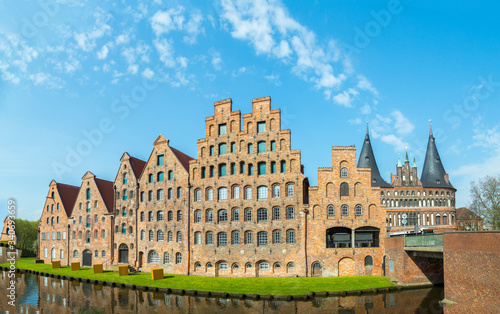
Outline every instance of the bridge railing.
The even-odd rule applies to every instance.
[[[423,235],[407,236],[405,239],[405,247],[442,247],[443,245],[443,235],[441,234],[429,234],[427,235]]]

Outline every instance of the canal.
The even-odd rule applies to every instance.
[[[443,300],[443,287],[437,287],[429,289],[408,290],[372,295],[337,297],[316,298],[310,301],[279,301],[226,299],[186,296],[118,288],[40,276],[32,274],[16,274],[15,279],[16,303],[15,307],[9,305],[8,291],[9,281],[8,274],[3,270],[0,281],[0,313],[90,313],[94,314],[101,313],[232,313],[346,313],[443,313],[438,301]]]

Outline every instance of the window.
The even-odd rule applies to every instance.
[[[144,202],[145,198],[145,192],[141,192],[140,195],[140,201],[143,202]]]
[[[168,199],[172,199],[173,197],[173,192],[172,188],[170,188],[167,190],[168,196],[167,194]]]
[[[237,208],[233,209],[232,214],[232,220],[235,221],[239,221],[239,210],[240,209]]]
[[[234,142],[233,141],[230,145],[231,154],[232,152],[233,154],[236,150],[236,143]]]
[[[148,263],[158,264],[160,262],[159,259],[159,255],[155,250],[151,250],[148,254]]]
[[[141,230],[141,241],[144,241],[145,239],[145,230]]]
[[[218,221],[219,223],[223,222],[227,222],[227,210],[223,209],[224,210],[219,210],[218,215]]]
[[[57,232],[57,240],[61,240],[61,233],[59,232]]]
[[[257,188],[258,195],[258,199],[267,199],[268,194],[268,190],[267,186],[261,186]]]
[[[148,183],[153,183],[153,174],[149,174],[148,177]]]
[[[225,232],[220,232],[218,235],[218,246],[227,246],[227,233]]]
[[[273,197],[280,197],[280,185],[274,185],[273,190]]]
[[[103,250],[102,249],[101,256],[104,258],[106,256],[106,252]]]
[[[207,190],[207,194],[206,195],[207,201],[212,201],[213,199],[213,190],[212,188],[208,188]]]
[[[213,177],[214,175],[214,166],[210,166],[209,171],[209,177]]]
[[[211,232],[207,232],[206,235],[206,244],[209,245],[213,245],[213,233]]]
[[[42,240],[45,240],[45,233],[42,233]],[[1,252],[3,250],[1,249],[0,249]]]
[[[167,216],[168,221],[173,221],[173,213],[172,211],[168,211]]]
[[[169,171],[168,172],[168,180],[173,180],[173,171],[171,170]]]
[[[250,208],[249,208],[245,210],[245,221],[251,221],[252,219],[252,212]]]
[[[349,196],[349,188],[348,183],[344,182],[342,184],[341,182],[340,189],[340,196]]]
[[[177,254],[176,252],[176,264],[181,264],[182,262],[182,254],[178,252]]]
[[[164,221],[164,212],[162,211],[158,211],[157,214],[157,221]]]
[[[280,208],[276,207],[274,208],[273,209],[273,220],[280,220]]]
[[[341,207],[341,215],[344,216],[348,216],[348,206],[345,204],[344,203]]]
[[[163,200],[164,198],[164,193],[163,189],[159,189],[157,192],[157,200]]]
[[[200,202],[201,200],[201,191],[202,190],[198,189],[196,190],[195,191],[195,202]]]
[[[281,244],[281,231],[277,230],[278,231],[273,231],[273,244]]]
[[[258,244],[259,246],[264,245],[268,245],[268,233],[263,231],[259,232],[258,232],[257,236]]]
[[[154,239],[154,233],[151,229],[149,232],[149,241],[153,241]]]
[[[358,203],[355,207],[355,215],[357,216],[361,216],[362,214],[362,206],[359,204]]]
[[[78,258],[79,254],[77,250],[76,249],[73,253],[73,257],[76,258]],[[45,256],[46,258],[46,253]]]
[[[168,242],[172,242],[173,240],[173,235],[172,231],[169,231],[167,234],[167,240]]]
[[[90,193],[90,188],[87,188],[86,193],[86,199],[89,200],[90,200],[91,192]]]
[[[327,208],[327,217],[334,217],[335,215],[334,206],[332,205],[328,205]]]
[[[293,197],[294,195],[294,185],[292,184],[288,184],[287,187],[287,196],[289,197]]]
[[[228,270],[229,268],[229,267],[228,263],[220,263],[219,266],[219,270]]]
[[[233,199],[239,199],[239,186],[234,186],[233,189]]]
[[[153,213],[151,210],[148,214],[148,221],[152,222],[153,220]]]
[[[345,167],[341,169],[341,178],[347,178],[348,176],[348,172],[347,167],[346,169]]]
[[[164,156],[163,154],[161,155],[157,155],[157,165],[164,165]]]
[[[101,231],[101,238],[105,238],[106,233],[104,229]],[[132,230],[130,230],[130,233],[132,233]]]
[[[286,171],[286,163],[283,159],[280,163],[280,169],[281,173],[285,173]]]
[[[230,168],[230,174],[233,175],[236,173],[236,165],[235,163],[231,163]]]
[[[60,253],[60,259],[63,259],[64,257],[64,252],[61,248]]]
[[[249,143],[247,147],[248,149],[248,154],[252,154],[253,152],[253,144],[251,143]]]
[[[196,210],[198,211],[195,211],[195,223],[200,223],[202,219],[201,215],[201,211],[200,210]]]
[[[158,230],[157,233],[157,241],[162,242],[164,241],[164,232],[162,230]]]
[[[209,154],[210,156],[214,156],[214,146],[210,146],[209,149]]]
[[[165,252],[164,255],[164,264],[166,264],[170,263],[170,256],[168,252]]]
[[[222,135],[227,134],[227,128],[226,124],[220,124],[219,127],[219,135]]]
[[[95,254],[94,252],[95,257],[99,257],[99,253],[98,250],[95,250]]]
[[[235,245],[239,245],[240,243],[240,233],[238,231],[234,231],[232,234],[232,244]]]
[[[257,131],[258,133],[265,132],[266,132],[266,122],[262,121],[264,122],[257,122]]]
[[[273,141],[271,141],[271,151],[276,151],[276,143],[273,139]]]
[[[264,141],[259,141],[257,144],[258,153],[265,153],[266,151],[266,142]]]
[[[143,222],[145,221],[145,213],[143,212],[141,212],[140,217],[140,221]]]
[[[266,163],[264,162],[259,162],[258,165],[258,175],[265,175],[266,173]]]
[[[288,230],[287,233],[287,244],[295,244],[296,242],[295,235],[295,231],[293,230]]]
[[[271,173],[274,174],[276,173],[276,163],[277,162],[273,161],[271,163]]]
[[[157,175],[157,181],[159,182],[164,181],[164,174],[163,172],[159,172]]]
[[[126,234],[126,226],[124,222],[121,227],[122,233],[122,234]]]
[[[294,207],[288,207],[287,210],[287,217],[285,218],[289,219],[293,219],[295,218],[295,214]]]
[[[177,198],[181,198],[182,196],[182,187],[178,187],[177,190]]]
[[[259,222],[263,221],[267,221],[268,219],[267,209],[263,208],[262,208],[257,211],[257,221]]]
[[[222,200],[227,200],[227,188],[225,187],[221,187],[220,189],[219,187],[218,193],[218,197],[219,201]]]
[[[249,164],[248,167],[248,175],[251,175],[249,176],[253,175],[253,164]]]
[[[86,217],[86,226],[89,227],[91,226],[91,219],[89,215]]]
[[[195,232],[195,239],[194,244],[197,245],[201,245],[202,238],[201,233],[202,232]]]
[[[240,174],[244,174],[245,172],[245,164],[244,162],[240,162]]]
[[[177,220],[178,222],[182,221],[182,212],[183,211],[179,210],[177,212]]]
[[[223,155],[226,154],[226,143],[220,143],[219,146],[219,155]]]
[[[245,234],[245,244],[249,245],[253,243],[253,236],[251,231],[246,231]]]
[[[373,259],[372,257],[368,255],[368,256],[365,257],[365,267],[369,266],[373,266]]]
[[[153,191],[151,190],[149,191],[148,192],[148,201],[152,201],[153,199]]]
[[[250,200],[251,198],[251,194],[252,190],[251,187],[246,187],[245,190],[245,199]]]
[[[206,216],[206,222],[213,222],[213,212],[212,210],[208,210]]]
[[[90,212],[91,208],[90,202],[87,202],[86,205],[86,212]]]
[[[263,262],[259,264],[259,270],[269,270],[269,263],[265,262]]]
[[[207,168],[203,167],[201,169],[201,177],[202,179],[206,177],[206,169]]]

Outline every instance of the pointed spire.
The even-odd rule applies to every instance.
[[[405,162],[406,164],[408,162],[409,164],[409,159],[407,151],[407,147],[405,147],[406,151]]]
[[[397,167],[402,167],[402,165],[401,160],[399,154],[398,157],[398,162]]]
[[[368,128],[368,123],[367,126],[367,131],[364,142],[359,158],[357,166],[359,168],[371,168],[371,180],[372,178],[371,185],[373,187],[391,187],[391,185],[386,182],[381,176],[379,171],[371,145]]]
[[[427,149],[423,168],[421,178],[421,180],[423,187],[435,187],[454,188],[450,183],[445,180],[446,172],[440,158],[437,148],[435,144],[435,139],[432,133],[432,128],[431,126],[429,137]]]
[[[430,135],[433,136],[432,127],[432,121],[433,120],[429,119],[430,127]]]
[[[414,156],[413,161],[412,169],[413,168],[417,168],[417,166],[416,161]]]

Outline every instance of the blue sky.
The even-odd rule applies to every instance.
[[[470,181],[500,172],[500,23],[497,17],[500,4],[494,1],[471,2],[399,1],[313,1],[306,6],[303,1],[237,1],[227,0],[200,2],[152,1],[125,2],[60,0],[23,1],[0,1],[0,202],[5,213],[9,197],[18,199],[18,217],[36,219],[40,216],[50,180],[79,186],[83,175],[89,170],[102,179],[114,180],[122,152],[146,160],[151,152],[153,142],[160,133],[170,139],[170,145],[196,158],[196,140],[204,136],[204,118],[213,114],[213,102],[233,98],[233,110],[251,112],[251,98],[271,96],[273,108],[281,108],[283,129],[292,129],[292,148],[301,150],[306,174],[314,186],[317,182],[317,167],[331,166],[331,145],[357,145],[359,154],[368,119],[379,169],[387,181],[395,170],[398,155],[404,156],[406,146],[411,159],[415,155],[418,167],[422,169],[431,118],[440,154],[453,185],[458,189],[457,206],[468,206]]]

